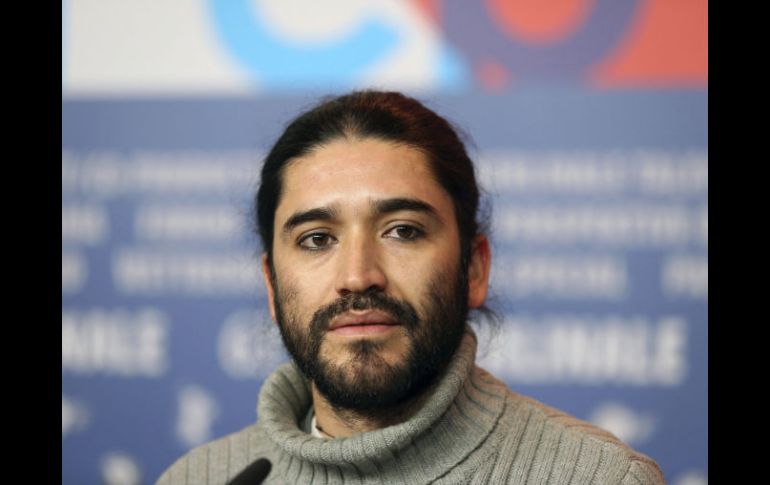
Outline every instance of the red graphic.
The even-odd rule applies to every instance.
[[[706,0],[646,0],[623,41],[609,57],[595,68],[591,80],[600,87],[705,87],[708,83],[708,4]]]
[[[546,44],[567,37],[585,22],[593,6],[594,0],[549,0],[545,8],[542,1],[514,0],[486,0],[486,7],[497,21],[501,30],[514,37],[536,43]]]
[[[635,16],[621,38],[610,52],[589,70],[585,80],[590,84],[603,88],[699,88],[708,86],[708,0],[643,0]],[[544,45],[568,38],[590,15],[597,0],[548,0],[547,5],[539,0],[486,0],[482,2],[469,2],[467,8],[486,8],[499,26],[500,31],[513,38],[536,45]],[[490,59],[475,66],[478,82],[487,89],[498,91],[509,85],[513,75],[505,66]],[[440,23],[442,0],[411,0],[415,7],[433,21]]]
[[[436,24],[440,23],[439,22],[439,4],[440,0],[411,0],[411,2],[415,7],[419,11]]]

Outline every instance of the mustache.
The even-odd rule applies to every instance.
[[[387,313],[409,331],[414,330],[419,325],[419,318],[414,308],[408,303],[389,296],[379,291],[374,291],[363,293],[350,293],[321,308],[314,313],[311,322],[311,331],[317,334],[325,331],[329,328],[331,320],[337,316],[351,310],[377,310]]]

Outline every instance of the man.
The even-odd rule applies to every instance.
[[[491,258],[489,243],[477,218],[479,195],[473,165],[455,131],[445,120],[415,100],[398,93],[363,91],[327,100],[292,121],[265,159],[256,201],[257,226],[264,248],[262,263],[271,312],[293,361],[274,371],[260,390],[257,424],[193,450],[164,472],[157,484],[219,484],[267,473],[265,483],[430,483],[664,484],[660,468],[649,458],[630,449],[611,434],[509,390],[503,383],[475,365],[476,337],[468,324],[469,312],[484,312]]]

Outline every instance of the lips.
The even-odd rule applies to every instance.
[[[377,310],[367,310],[365,311],[349,311],[333,319],[329,327],[329,331],[339,330],[344,328],[353,327],[395,326],[399,324],[396,320],[387,313]]]

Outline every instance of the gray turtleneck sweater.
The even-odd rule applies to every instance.
[[[315,438],[307,429],[307,419],[312,402],[309,384],[293,363],[284,364],[266,379],[260,392],[258,407],[258,422],[237,432],[196,448],[179,459],[159,477],[156,485],[224,484],[258,458],[266,458],[273,464],[265,484],[530,484],[564,484],[641,485],[665,483],[659,466],[648,457],[631,449],[608,432],[510,390],[499,380],[475,365],[476,337],[469,329],[446,372],[434,388],[426,404],[410,419],[397,425],[340,439]]]

